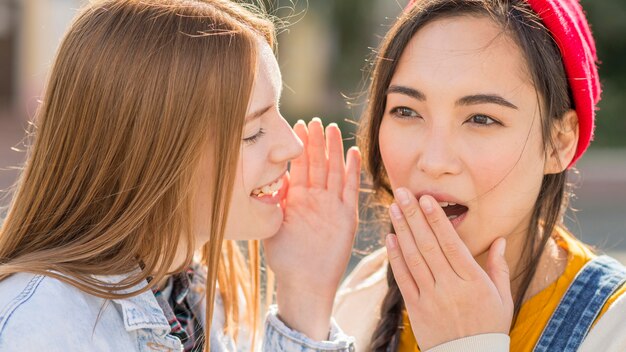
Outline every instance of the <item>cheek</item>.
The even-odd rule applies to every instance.
[[[379,131],[378,140],[382,161],[388,177],[393,187],[407,184],[404,180],[403,176],[408,177],[409,175],[407,171],[410,169],[410,162],[409,151],[410,145],[403,136],[402,131],[400,131],[385,119],[383,119]]]

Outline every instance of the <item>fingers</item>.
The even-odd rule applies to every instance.
[[[286,209],[287,203],[288,195],[291,179],[289,170],[287,171],[283,177],[285,195],[283,197],[281,201],[281,208],[283,211],[283,216]]]
[[[396,232],[396,239],[399,244],[402,259],[420,289],[426,289],[433,286],[435,281],[432,272],[418,248],[416,244],[410,228],[401,210],[396,203],[392,203],[389,210],[393,226]]]
[[[489,251],[487,261],[487,273],[496,287],[499,293],[505,307],[512,309],[513,305],[511,292],[509,268],[505,258],[506,240],[503,238],[497,238],[492,244]]]
[[[308,151],[307,153],[308,145],[308,135],[309,133],[306,124],[300,119],[294,126],[294,131],[303,144],[304,152],[299,156],[291,161],[290,174],[290,186],[293,187],[297,186],[308,187]]]
[[[395,193],[395,197],[404,217],[419,251],[423,257],[436,282],[439,277],[444,277],[454,273],[440,247],[439,243],[430,226],[426,220],[418,202],[414,195],[404,188],[398,188]],[[401,236],[399,232],[397,236]]]
[[[348,150],[347,157],[345,179],[345,183],[343,189],[343,202],[357,210],[359,194],[361,160],[361,155],[359,149],[356,147],[352,147]]]
[[[309,160],[309,185],[314,188],[326,189],[328,166],[326,148],[326,144],[324,138],[324,132],[321,120],[318,118],[314,118],[308,125],[309,130],[307,151]]]
[[[328,167],[327,186],[328,190],[339,197],[341,197],[344,184],[345,170],[343,140],[342,142],[341,132],[336,123],[331,123],[326,128],[326,145],[328,152]]]
[[[480,272],[480,268],[467,247],[460,238],[446,214],[433,197],[429,195],[425,195],[420,198],[419,203],[423,213],[435,236],[444,255],[450,265],[457,275],[467,280],[472,278]]]
[[[393,234],[388,234],[386,240],[386,246],[388,255],[388,259],[391,266],[392,272],[405,302],[414,302],[419,296],[419,289],[408,267],[398,244],[397,236]]]

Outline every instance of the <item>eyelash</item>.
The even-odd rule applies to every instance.
[[[266,133],[264,129],[262,128],[260,128],[258,132],[254,135],[250,137],[246,138],[243,139],[244,143],[245,143],[248,145],[256,143],[260,137],[261,138]]]
[[[401,107],[396,107],[390,110],[390,114],[402,119],[407,119],[420,117],[416,112],[409,108],[408,107],[400,106]],[[401,115],[400,112],[402,110],[408,110],[416,114],[414,115],[416,116],[411,116]]]
[[[487,115],[483,114],[474,114],[469,117],[465,122],[469,122],[480,127],[484,127],[489,126],[495,124],[502,125],[502,123],[495,119]],[[421,116],[411,109],[407,107],[401,106],[402,107],[397,107],[390,110],[390,114],[391,114],[400,119],[407,119],[420,118]],[[485,117],[490,121],[487,123],[480,123],[472,122],[477,116]],[[402,111],[407,112],[407,109],[411,113],[416,114],[412,116],[408,116],[400,113]]]
[[[489,115],[481,114],[477,114],[470,116],[470,118],[465,122],[469,122],[473,123],[473,124],[481,127],[485,127],[496,124],[498,125],[502,125],[502,123],[501,123],[495,119],[488,116]],[[471,122],[474,118],[479,117],[484,117],[490,121],[491,122],[485,123],[481,123]]]

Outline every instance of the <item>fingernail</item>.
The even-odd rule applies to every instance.
[[[402,205],[408,205],[410,202],[409,195],[407,191],[406,190],[402,188],[398,188],[396,191],[396,196],[399,201]]]
[[[300,124],[305,125],[305,124],[304,120],[300,119],[298,119],[296,123],[296,124]]]
[[[419,201],[420,204],[425,213],[431,213],[433,209],[433,205],[431,200],[426,196],[422,196]]]
[[[335,127],[339,128],[338,127],[337,123],[333,123],[335,122],[328,124],[327,128],[330,127]]]
[[[396,203],[392,203],[390,207],[390,211],[391,211],[393,217],[397,219],[402,219],[402,213],[399,207]]]
[[[320,118],[319,117],[315,117],[311,120],[314,121],[322,123],[320,122],[322,122]]]
[[[393,234],[388,234],[386,237],[387,247],[388,245],[389,249],[396,249],[397,247],[397,239],[395,235]]]

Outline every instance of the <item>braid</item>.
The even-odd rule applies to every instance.
[[[388,265],[387,274],[388,291],[382,303],[381,310],[381,316],[371,338],[369,349],[370,352],[382,352],[395,351],[398,346],[399,335],[398,332],[402,327],[402,312],[404,304],[400,290],[396,282],[390,265]]]

